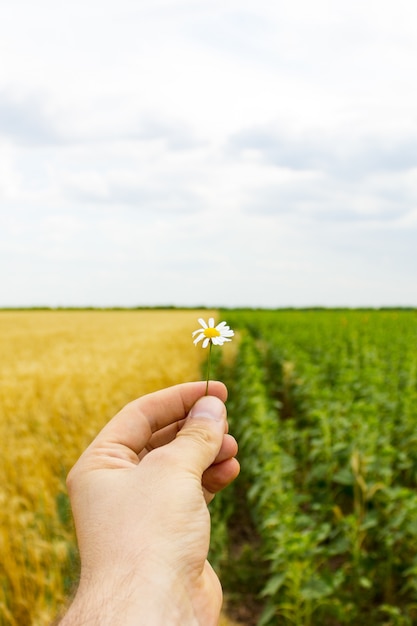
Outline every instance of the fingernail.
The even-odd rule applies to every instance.
[[[189,416],[193,418],[198,418],[202,417],[212,419],[219,421],[223,419],[226,411],[224,403],[218,398],[214,396],[204,396],[197,401],[190,411]]]

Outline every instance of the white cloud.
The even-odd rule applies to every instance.
[[[0,6],[0,55],[8,61],[0,66],[0,273],[3,287],[0,304],[213,304],[267,306],[314,304],[417,304],[414,272],[417,262],[417,88],[412,80],[417,49],[415,30],[417,8],[411,0],[335,3],[330,0],[258,1],[218,0],[103,0],[77,0],[63,5],[49,0],[18,0]]]

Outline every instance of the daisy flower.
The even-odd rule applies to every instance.
[[[208,388],[210,375],[211,357],[211,350],[213,345],[222,345],[226,342],[229,342],[234,335],[234,332],[224,321],[215,326],[214,323],[214,318],[209,318],[208,323],[203,319],[199,317],[198,321],[202,327],[196,330],[191,334],[194,338],[193,342],[196,346],[202,340],[202,347],[205,348],[210,345],[209,350],[207,369],[206,386],[206,396],[208,393]]]
[[[215,326],[214,325],[214,318],[210,318],[207,325],[204,319],[200,318],[198,320],[202,328],[195,330],[191,336],[195,337],[194,342],[195,346],[203,339],[202,347],[205,348],[210,344],[217,345],[221,345],[232,340],[229,338],[234,336],[234,332],[224,321]]]

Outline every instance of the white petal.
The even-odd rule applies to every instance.
[[[203,342],[202,347],[205,348],[207,347],[210,341],[210,340],[211,339],[206,337]]]
[[[214,318],[209,318],[209,322],[208,323],[210,328],[213,328],[214,326]]]
[[[198,321],[201,325],[203,328],[207,328],[207,324],[204,319],[200,318],[199,317]]]
[[[200,341],[205,337],[204,333],[202,333],[193,341],[195,342],[193,342],[196,346],[199,341]]]

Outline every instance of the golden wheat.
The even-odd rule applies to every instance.
[[[49,625],[62,606],[71,583],[71,563],[75,558],[76,550],[65,488],[65,476],[81,452],[107,420],[122,406],[133,398],[166,386],[200,378],[200,366],[204,351],[194,348],[190,332],[195,329],[198,313],[194,311],[35,311],[3,312],[0,316],[0,434],[3,447],[0,469],[0,626],[44,626]],[[76,577],[77,569],[74,565],[72,575]]]

